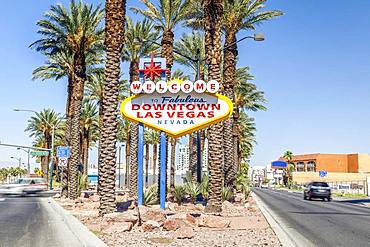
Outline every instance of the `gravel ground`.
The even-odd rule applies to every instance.
[[[210,247],[226,247],[237,246],[241,247],[254,246],[281,246],[281,245],[271,228],[267,228],[263,229],[233,230],[219,230],[217,231],[200,229],[198,232],[197,230],[193,239],[174,239],[171,232],[151,232],[147,233],[135,232],[128,232],[114,236],[100,236],[103,241],[112,247],[127,246],[135,247],[148,246],[188,247],[201,247],[205,246]]]
[[[157,229],[152,232],[143,232],[143,229],[135,225],[132,230],[128,232],[116,231],[111,232],[103,231],[112,224],[96,216],[97,212],[98,202],[93,202],[86,199],[79,199],[78,203],[65,199],[56,199],[62,206],[74,215],[110,247],[119,247],[123,246],[138,247],[146,246],[191,247],[222,247],[237,246],[241,247],[252,246],[281,246],[277,237],[256,205],[252,198],[249,199],[245,206],[234,208],[232,204],[222,212],[222,216],[231,221],[230,227],[225,229],[215,229],[203,227],[194,227],[194,237],[190,239],[176,239],[174,231],[165,231],[161,229]],[[183,205],[180,210],[188,210],[194,208],[194,204],[187,207]]]

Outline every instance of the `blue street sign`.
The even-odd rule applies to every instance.
[[[322,177],[326,177],[328,173],[327,171],[319,171],[319,176]]]
[[[287,162],[283,161],[282,161],[278,160],[280,161],[275,161],[271,162],[271,167],[274,168],[286,168],[287,166]]]
[[[70,156],[70,147],[68,146],[58,146],[57,149],[57,157],[60,158],[69,158]]]

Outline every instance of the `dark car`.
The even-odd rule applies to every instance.
[[[331,189],[329,185],[325,182],[312,182],[308,184],[304,191],[304,200],[315,198],[320,198],[324,200],[326,199],[329,201],[331,201]]]

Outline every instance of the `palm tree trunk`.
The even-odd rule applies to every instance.
[[[189,167],[192,181],[194,182],[197,181],[197,140],[196,133],[192,133],[189,137]]]
[[[105,81],[103,89],[103,93],[104,97],[102,102],[103,106],[103,125],[101,129],[100,142],[101,147],[99,151],[101,175],[99,178],[101,181],[100,199],[99,214],[102,215],[113,212],[116,210],[115,186],[116,174],[116,146],[118,125],[117,120],[117,110],[119,89],[120,67],[120,59],[124,41],[125,13],[126,0],[106,0],[105,31],[106,58],[105,73]]]
[[[82,161],[84,169],[83,168],[83,173],[86,177],[88,174],[88,161],[89,143],[89,135],[88,131],[84,131],[83,139],[82,143],[83,157]]]
[[[99,105],[99,134],[101,137],[101,134],[103,126],[103,107],[102,100],[100,100]],[[102,176],[101,175],[100,164],[102,164],[101,160],[99,159],[101,158],[99,155],[98,160],[98,177]],[[99,178],[97,188],[97,192],[100,196],[101,181]],[[100,144],[100,137],[99,139],[98,154],[100,154],[101,145]]]
[[[69,181],[68,191],[70,199],[76,199],[78,196],[78,172],[77,168],[79,163],[80,139],[80,131],[81,127],[80,124],[80,119],[82,106],[82,102],[84,90],[84,85],[86,78],[86,67],[85,56],[83,52],[78,52],[74,54],[74,68],[75,74],[73,90],[73,95],[72,93],[73,101],[73,108],[71,126],[71,154],[69,168],[69,176],[68,183]]]
[[[221,32],[223,16],[223,0],[204,0],[204,7],[205,27],[204,25],[205,33],[206,55],[206,61],[209,67],[209,75],[208,73],[209,80],[214,80],[221,82],[220,66],[221,60]],[[209,129],[209,199],[206,208],[206,212],[217,212],[221,211],[222,196],[221,193],[222,184],[223,146],[223,142],[219,140],[223,140],[222,129],[222,123],[213,124]]]
[[[66,105],[66,121],[65,140],[65,144],[66,146],[70,146],[71,136],[71,119],[73,108],[73,99],[72,95],[73,89],[73,75],[69,75],[68,78],[67,102]],[[63,167],[59,167],[61,168],[61,184],[62,188],[61,195],[63,197],[67,197],[68,195],[68,185],[69,163],[68,161],[67,168]]]
[[[138,166],[138,124],[134,123],[133,123],[130,130],[131,135],[130,142],[130,181],[129,185],[130,195],[132,197],[136,197],[137,195],[137,188],[138,182],[137,178]],[[131,61],[130,66],[130,81],[133,82],[139,80],[139,75],[138,68],[139,70],[139,65],[138,61]]]
[[[170,189],[171,197],[174,197],[175,191],[175,160],[176,144],[176,140],[175,138],[171,138],[171,160],[170,177]]]
[[[240,163],[239,146],[239,130],[238,126],[239,116],[239,110],[236,106],[233,113],[233,140],[234,138],[233,147],[234,156],[233,154],[233,160],[238,168],[240,167]]]
[[[225,186],[232,188],[233,192],[236,188],[236,171],[237,167],[234,156],[235,154],[234,149],[235,143],[234,145],[233,131],[234,123],[233,118],[229,118],[224,121],[223,132],[224,168],[224,172]],[[224,54],[224,81],[223,85],[224,95],[231,99],[234,103],[234,90],[236,71],[236,58],[237,54],[236,37],[235,33],[228,30],[226,32],[225,43],[224,47],[226,47]]]
[[[147,142],[145,145],[145,182],[146,186],[150,185],[148,183],[148,179],[149,173],[148,175],[149,169],[149,145]]]
[[[163,57],[166,59],[167,77],[167,81],[170,81],[171,77],[171,71],[173,64],[174,57],[173,52],[174,37],[174,33],[170,30],[166,29],[167,30],[164,30],[161,42],[161,57]],[[167,165],[168,158],[168,154],[169,142],[167,140],[166,144],[166,151],[167,149],[166,156],[166,160],[163,162]],[[158,176],[158,196],[160,193],[160,176]],[[167,187],[167,170],[166,168],[165,180],[165,184]],[[160,157],[161,157],[159,154],[159,171],[160,169],[161,160]],[[159,145],[159,152],[161,152],[161,148]],[[166,141],[168,138],[166,135]]]

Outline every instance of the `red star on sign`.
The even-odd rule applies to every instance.
[[[162,69],[160,64],[158,64],[156,65],[154,61],[154,55],[155,54],[151,53],[151,58],[149,66],[144,66],[144,69],[139,69],[139,73],[142,72],[144,73],[144,77],[146,78],[150,78],[151,81],[155,81],[153,80],[157,77],[161,77],[161,73],[164,72],[166,72],[166,74],[168,70],[166,69]]]

